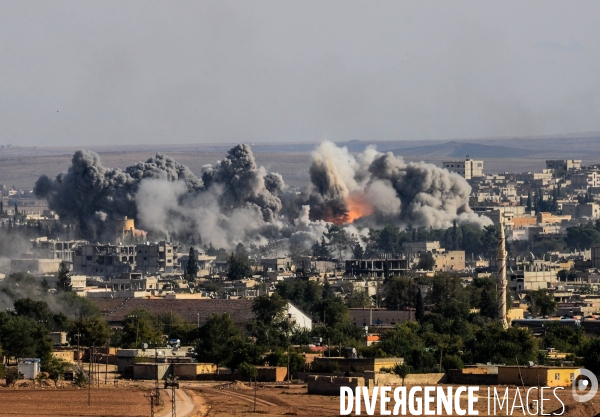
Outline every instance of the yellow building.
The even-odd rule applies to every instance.
[[[126,215],[123,219],[117,219],[115,222],[115,231],[116,235],[121,239],[125,239],[127,237],[133,237],[135,232],[135,226],[134,219],[128,219]]]
[[[577,379],[580,374],[580,368],[572,367],[530,366],[532,367],[522,366],[498,366],[498,385],[519,385],[534,386],[561,387],[570,386],[573,380]]]

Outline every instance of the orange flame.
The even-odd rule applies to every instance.
[[[372,205],[367,201],[364,195],[360,194],[351,194],[348,198],[346,202],[348,207],[348,211],[345,217],[345,223],[351,223],[358,219],[362,217],[367,216],[372,214],[374,210]]]

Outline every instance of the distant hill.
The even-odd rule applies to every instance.
[[[410,148],[398,149],[393,150],[394,154],[409,157],[438,158],[446,157],[449,158],[464,158],[468,156],[475,159],[498,158],[520,158],[534,155],[538,151],[517,148],[493,145],[488,145],[477,143],[472,143],[452,141],[443,144],[429,145]]]

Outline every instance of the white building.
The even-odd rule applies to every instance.
[[[290,324],[294,325],[299,328],[308,330],[312,330],[312,319],[292,303],[288,302],[286,313],[286,318],[289,320]]]
[[[21,358],[18,363],[18,373],[23,375],[24,379],[29,379],[34,380],[40,371],[40,358]]]
[[[464,160],[450,161],[446,161],[442,162],[444,168],[451,172],[457,173],[466,179],[470,179],[474,177],[479,177],[483,176],[483,160],[473,160],[468,157]]]

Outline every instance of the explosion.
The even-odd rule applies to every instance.
[[[449,227],[455,219],[460,223],[474,223],[481,226],[492,223],[488,218],[476,216],[467,205],[471,188],[464,178],[430,164],[422,163],[407,163],[391,153],[383,154],[370,147],[358,155],[351,155],[347,149],[326,141],[314,150],[309,171],[311,180],[300,193],[289,191],[282,177],[257,166],[249,145],[238,145],[229,150],[224,159],[211,166],[205,166],[199,176],[167,156],[159,154],[143,163],[138,163],[123,170],[102,167],[98,154],[88,151],[77,151],[67,172],[52,179],[42,175],[36,183],[34,191],[38,197],[46,199],[50,207],[65,221],[77,221],[81,230],[93,230],[99,238],[113,228],[104,225],[124,216],[137,220],[141,228],[158,236],[201,239],[206,243],[230,249],[240,243],[262,245],[274,241],[285,241],[307,248],[320,238],[329,224],[346,225],[349,231],[368,234],[368,227],[382,227],[389,224],[405,226]]]

